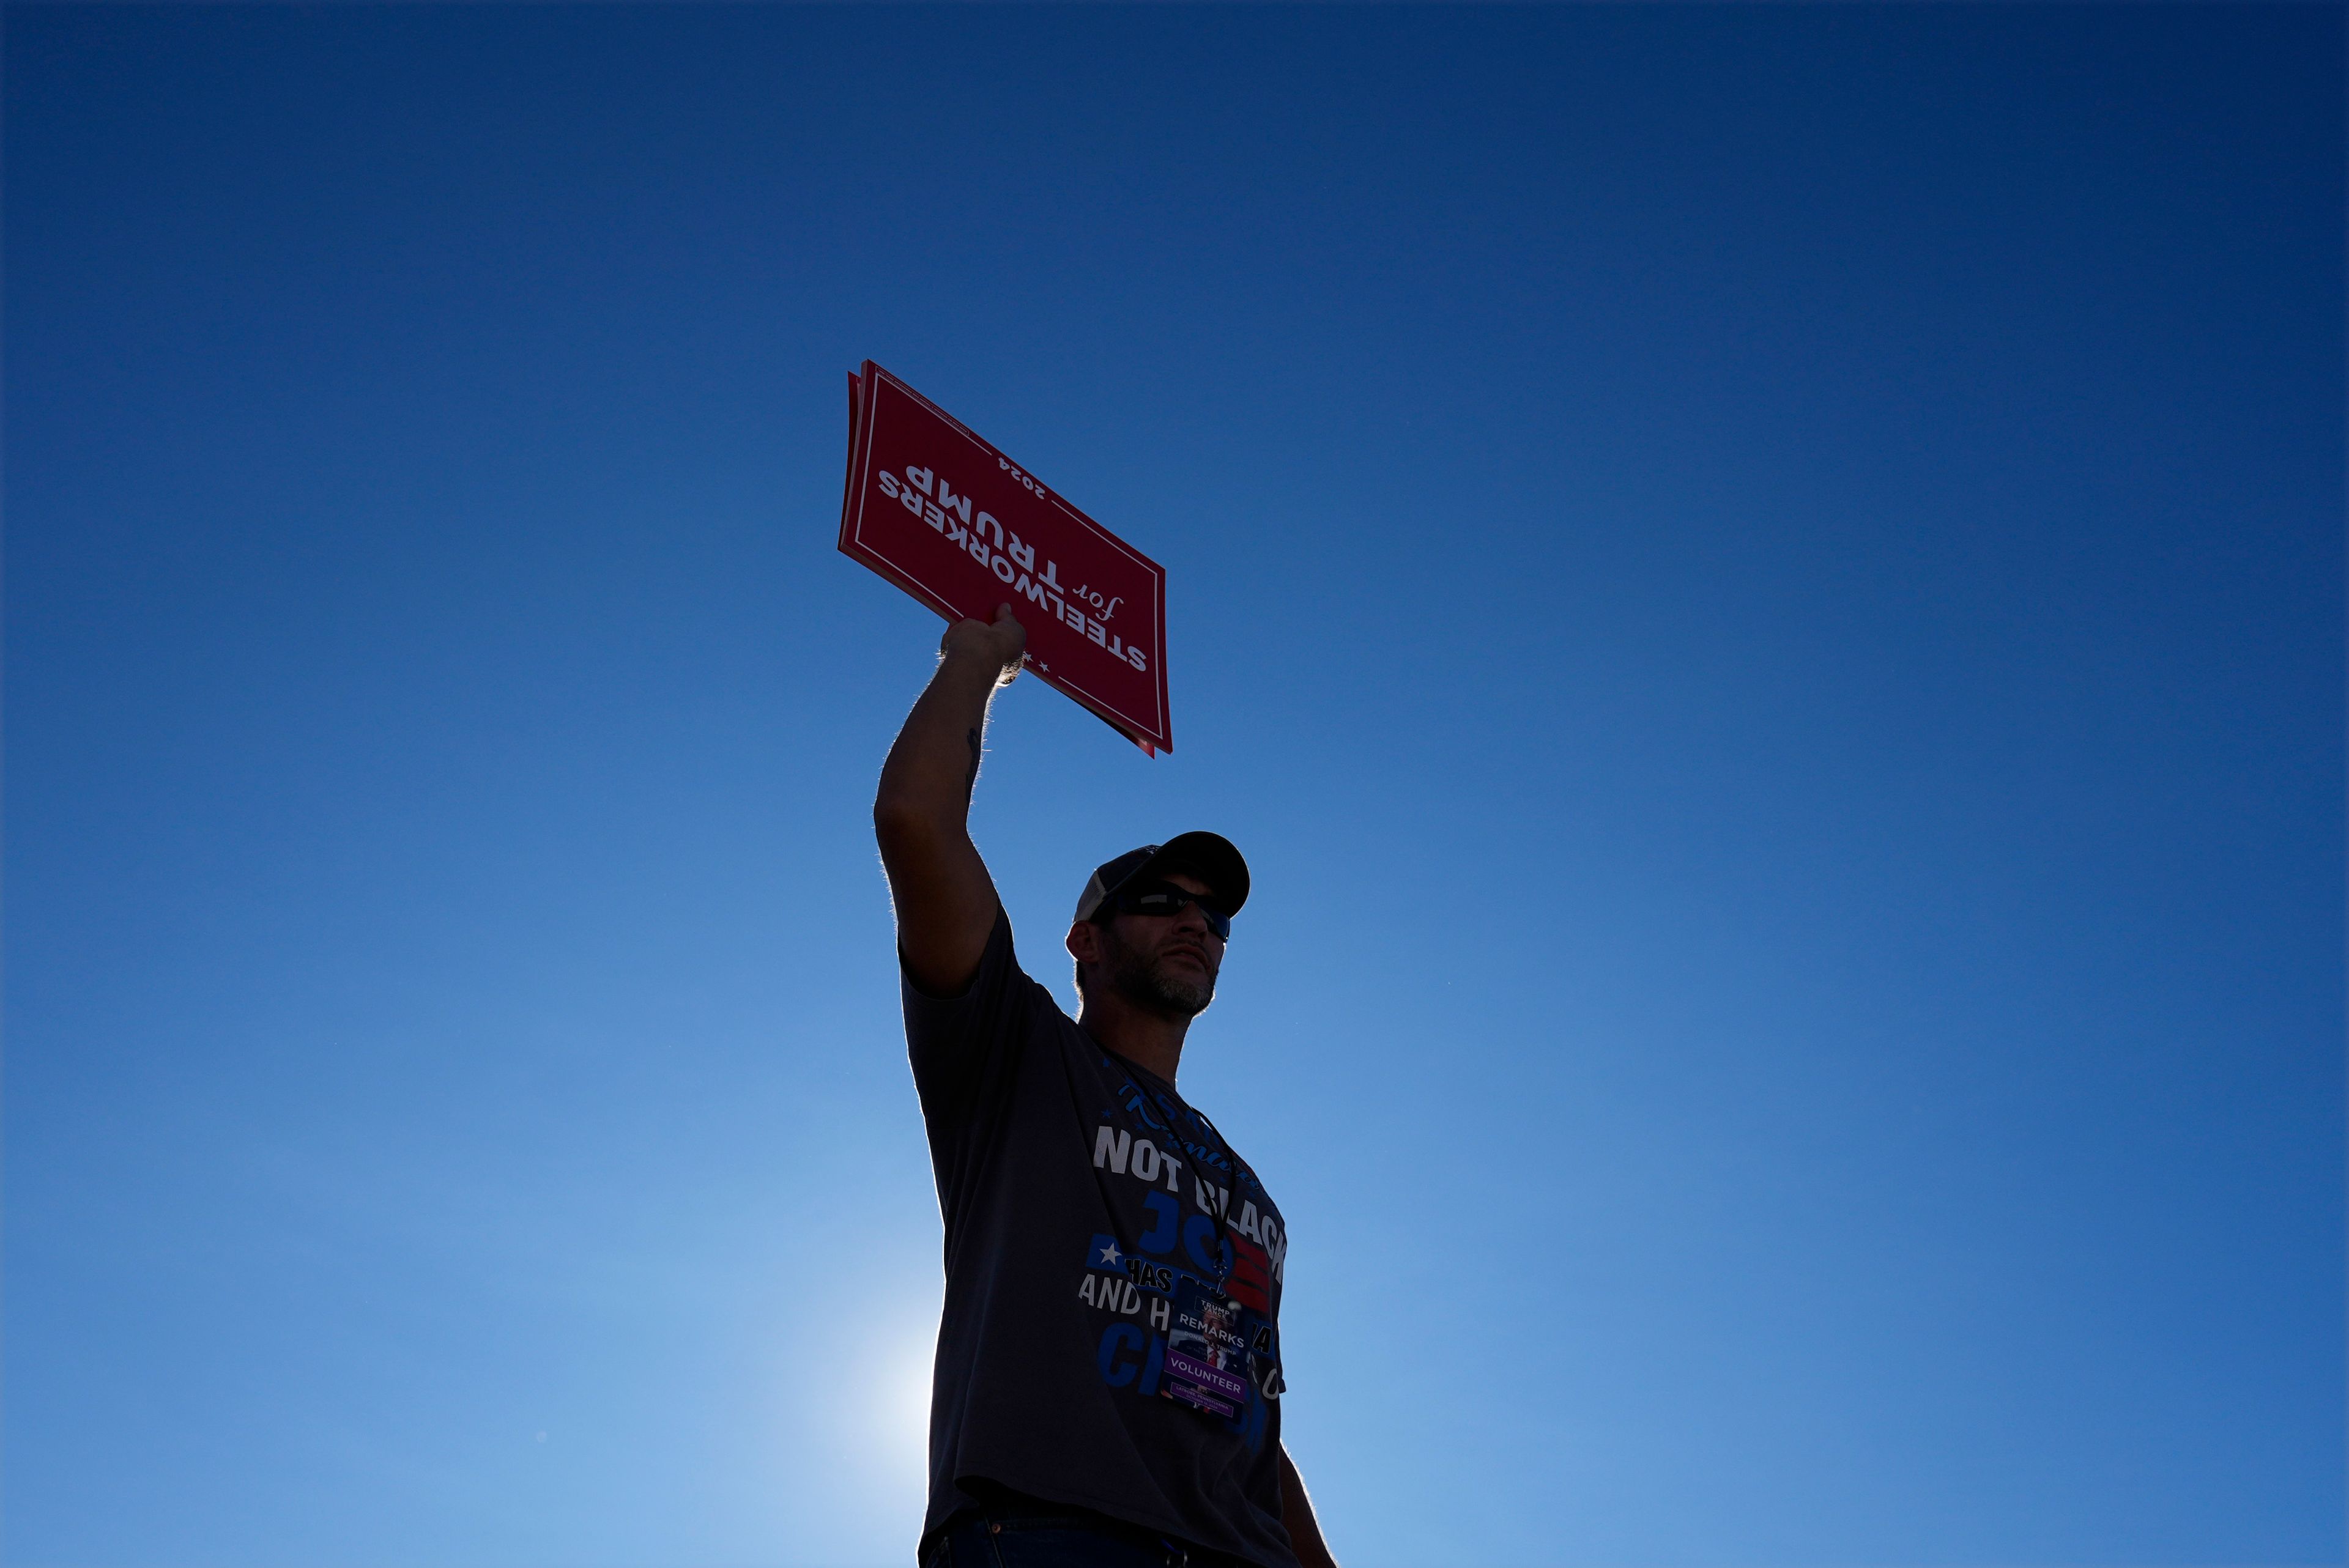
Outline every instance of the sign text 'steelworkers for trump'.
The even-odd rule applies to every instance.
[[[1009,602],[1028,633],[1024,667],[1083,705],[1151,754],[1171,749],[1164,644],[1164,571],[1052,491],[991,445],[869,359],[850,379],[850,447],[839,548],[949,619],[992,619],[999,605]]]

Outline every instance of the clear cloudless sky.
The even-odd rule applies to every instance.
[[[6,903],[5,1557],[27,1568],[691,1568],[911,1562],[940,1245],[867,810],[881,756],[932,665],[937,620],[835,552],[848,369],[874,357],[1169,567],[1174,752],[1154,761],[1034,680],[1002,696],[973,820],[1035,974],[1070,997],[1059,935],[1093,861],[1193,826],[1229,833],[1257,878],[1183,1080],[1261,1170],[1289,1216],[1288,1435],[1349,1568],[2322,1563],[2344,1560],[2344,11],[2319,5],[1559,8],[10,7],[5,15]]]

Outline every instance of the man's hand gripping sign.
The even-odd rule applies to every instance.
[[[949,620],[988,623],[988,637],[1001,652],[1087,707],[1150,754],[1172,749],[1164,664],[1164,571],[1037,480],[994,447],[869,359],[850,379],[850,440],[840,548]],[[998,617],[1008,603],[1019,624]]]

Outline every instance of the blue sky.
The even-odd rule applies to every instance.
[[[1135,842],[1215,826],[1248,852],[1257,885],[1183,1074],[1289,1215],[1288,1439],[1351,1566],[2313,1563],[2344,1560],[2343,12],[2334,7],[948,9],[11,6],[6,15],[5,1561],[129,1568],[879,1563],[910,1560],[938,1241],[866,810],[882,752],[928,670],[936,621],[834,552],[847,368],[876,358],[1167,565],[1175,752],[1154,762],[1034,681],[1004,696],[974,820],[1034,971],[1067,995],[1056,939],[1088,866]]]

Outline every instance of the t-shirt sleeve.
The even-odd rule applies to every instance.
[[[926,1117],[936,1130],[970,1116],[983,1081],[1004,1073],[1030,1030],[1039,988],[1018,966],[1009,919],[999,906],[978,969],[961,995],[944,998],[926,994],[905,970],[900,954],[901,988],[911,1065]]]

